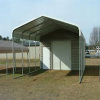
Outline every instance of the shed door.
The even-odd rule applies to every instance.
[[[60,70],[71,70],[71,41],[53,41],[52,44],[53,60],[53,69]]]
[[[50,69],[50,47],[43,47],[43,69]]]

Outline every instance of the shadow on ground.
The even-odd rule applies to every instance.
[[[99,66],[86,66],[85,73],[84,71],[84,76],[98,76],[99,74]],[[38,65],[37,67],[31,66],[30,68],[30,72],[37,70],[39,71],[37,71],[28,75],[29,76],[35,76],[39,74],[44,73],[46,71],[48,71],[43,69],[39,70],[37,69],[41,69],[40,68]],[[73,71],[68,71],[67,75],[65,76],[79,76],[79,71],[71,70]],[[16,74],[22,74],[22,69],[21,67],[17,67],[16,69],[17,69],[15,73]],[[27,67],[23,68],[24,70],[24,74],[27,74],[29,71],[29,67]],[[2,69],[1,71],[0,69],[0,74],[6,74],[6,69]],[[9,74],[12,74],[13,70],[13,68],[9,68],[8,70]]]
[[[35,66],[32,66],[30,67],[30,72],[33,72],[33,73],[27,74],[27,73],[29,73],[29,67],[25,67],[23,68],[23,74],[27,74],[30,77],[30,76],[35,76],[43,73],[48,70],[47,70],[42,69],[40,70],[40,67],[38,66],[35,67]],[[19,74],[18,75],[21,75],[22,74],[22,67],[16,67],[16,72],[15,72],[15,75]],[[2,76],[2,74],[6,74],[6,69],[2,69],[2,70],[0,70],[0,75]],[[13,74],[13,68],[8,68],[8,74]],[[34,71],[34,72],[33,71]]]
[[[85,73],[84,71],[84,76],[98,76],[99,74],[99,66],[93,66],[95,65],[91,66],[86,66]]]
[[[84,76],[98,76],[99,74],[99,66],[93,66],[95,65],[91,66],[86,66],[85,73],[84,71]],[[69,71],[69,73],[65,76],[79,76],[79,71],[77,71],[71,70],[73,71]]]

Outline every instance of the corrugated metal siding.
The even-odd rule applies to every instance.
[[[72,70],[78,70],[79,68],[79,38],[74,38],[71,43],[71,47],[72,47],[71,52],[72,56],[71,54],[72,66]]]

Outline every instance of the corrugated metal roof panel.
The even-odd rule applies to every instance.
[[[13,36],[19,38],[29,39],[29,37],[33,40],[35,40],[35,36],[38,35],[39,37],[43,35],[48,34],[50,32],[60,28],[63,28],[69,31],[76,32],[74,33],[79,33],[78,27],[74,25],[60,21],[47,17],[43,16],[41,17],[40,17],[32,21],[17,28],[13,31]]]
[[[6,41],[0,40],[0,53],[12,53],[12,41]],[[14,42],[14,47],[15,53],[17,53],[22,52],[22,45],[15,43]],[[23,47],[23,52],[27,52],[28,52],[28,48],[24,46]]]

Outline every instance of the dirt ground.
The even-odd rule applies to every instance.
[[[100,59],[86,59],[86,68],[83,79],[81,84],[79,84],[79,75],[78,71],[67,71],[49,70],[41,70],[31,74],[17,79],[13,79],[12,76],[12,74],[6,76],[0,77],[0,100],[99,100],[100,98],[100,88],[99,73],[99,67],[98,67]]]

